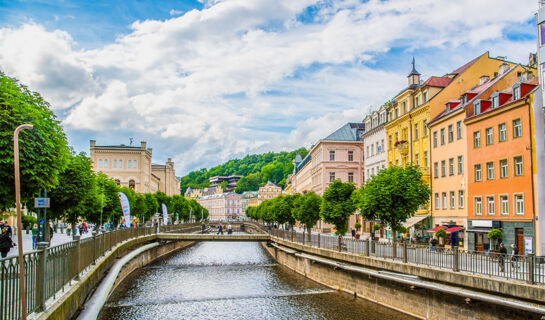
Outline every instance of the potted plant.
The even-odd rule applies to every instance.
[[[443,229],[439,229],[435,232],[435,236],[439,239],[439,245],[443,246],[444,244],[444,239],[447,235],[446,231]]]
[[[502,231],[500,229],[494,228],[490,230],[488,234],[488,237],[491,241],[492,250],[496,250],[497,248],[497,246],[498,240],[502,239],[504,235]]]
[[[380,237],[379,231],[381,227],[379,223],[374,223],[372,228],[375,234],[375,237],[378,238]]]
[[[354,227],[357,231],[355,235],[356,239],[359,239],[360,237],[359,230],[360,230],[362,226],[361,223],[357,222],[354,225]]]

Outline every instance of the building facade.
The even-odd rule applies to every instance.
[[[213,188],[219,186],[224,182],[228,183],[227,184],[223,190],[225,192],[233,192],[236,187],[238,180],[239,180],[244,176],[238,175],[233,175],[229,176],[214,176],[209,178],[210,186],[210,188]]]
[[[364,175],[364,181],[367,181],[372,176],[376,175],[382,169],[386,168],[387,164],[386,130],[385,130],[384,126],[387,121],[387,110],[386,106],[381,106],[379,109],[372,112],[363,119],[365,130],[362,136],[364,147],[365,170]]]
[[[180,194],[180,181],[175,177],[174,164],[170,159],[161,170],[158,171],[153,169],[152,160],[152,149],[146,147],[146,142],[141,142],[140,146],[111,145],[107,146],[97,146],[95,140],[90,140],[90,157],[92,161],[92,167],[93,171],[103,173],[115,180],[118,185],[128,187],[139,193],[154,193],[158,191],[164,192],[168,195]]]
[[[234,220],[244,215],[242,208],[242,195],[232,192],[210,195],[197,198],[198,203],[209,211],[209,221],[223,221]]]
[[[244,214],[246,214],[246,210],[250,207],[254,207],[258,206],[258,192],[256,191],[247,191],[242,194],[241,199],[241,209]]]
[[[269,181],[268,181],[266,185],[259,187],[258,194],[258,205],[263,202],[270,199],[274,198],[282,194],[282,188],[279,186]]]

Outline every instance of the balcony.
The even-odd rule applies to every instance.
[[[400,154],[404,156],[408,154],[409,149],[409,145],[408,141],[404,140],[400,140],[402,141],[397,141],[394,145],[394,147],[398,150]]]

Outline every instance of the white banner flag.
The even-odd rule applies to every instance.
[[[120,199],[121,203],[122,210],[125,220],[125,225],[128,229],[131,226],[130,221],[130,205],[127,197],[124,193],[120,192],[118,192],[118,195]]]
[[[163,203],[162,202],[162,207],[164,223],[166,226],[168,223],[168,217],[167,206]]]

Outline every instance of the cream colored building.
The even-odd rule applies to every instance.
[[[282,188],[279,186],[269,181],[266,185],[259,187],[258,194],[258,205],[266,200],[274,198],[282,194]]]
[[[205,196],[197,198],[198,203],[209,211],[209,221],[223,221],[231,219],[236,219],[244,214],[242,210],[242,195],[232,192],[224,193]]]
[[[141,142],[140,146],[113,145],[97,146],[95,140],[90,140],[90,157],[92,161],[92,169],[96,172],[101,172],[115,180],[118,185],[125,186],[133,189],[139,193],[154,193],[158,191],[164,192],[169,196],[176,194],[180,194],[180,180],[175,176],[174,165],[170,158],[165,165],[158,165],[152,164],[152,149],[146,147],[146,142]]]

